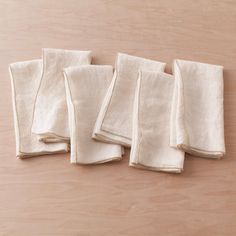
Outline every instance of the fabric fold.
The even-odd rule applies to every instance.
[[[223,96],[223,66],[215,65],[191,61],[179,60],[175,60],[173,64],[173,68],[175,79],[175,85],[173,102],[171,116],[171,127],[170,144],[172,147],[176,147],[196,156],[211,158],[220,158],[224,156],[225,152],[224,129],[224,119]]]
[[[65,87],[64,85],[63,68],[71,66],[84,65],[90,64],[92,59],[90,51],[77,51],[73,50],[51,49],[45,48],[47,49],[43,49],[43,72],[39,88],[37,94],[34,111],[33,121],[32,126],[32,132],[38,135],[39,139],[44,142],[69,142],[68,114],[66,103]]]
[[[92,139],[93,128],[104,97],[111,81],[113,73],[113,69],[112,66],[103,66],[92,65],[88,66],[84,66],[72,67],[64,69],[65,84],[66,90],[66,95],[69,114],[69,121],[71,141],[71,163],[86,164],[93,164],[102,163],[115,160],[120,160],[122,157],[123,148],[119,145],[100,142]]]
[[[14,120],[14,124],[16,140],[16,156],[19,158],[23,158],[35,156],[40,155],[58,153],[63,153],[68,151],[68,144],[64,143],[52,144],[46,144],[39,141],[37,135],[31,133],[31,127],[33,116],[34,103],[36,98],[37,91],[39,86],[42,73],[42,60],[30,60],[32,61],[17,62],[9,65],[9,70],[11,79],[12,93],[13,108]]]
[[[165,63],[160,62],[139,57],[129,55],[121,53],[118,53],[116,61],[116,66],[114,75],[111,83],[105,97],[94,128],[93,138],[102,141],[116,143],[130,148],[131,143],[132,131],[132,113],[135,90],[136,83],[138,78],[138,70],[164,71]]]
[[[139,72],[139,76],[136,88],[133,115],[133,125],[132,142],[129,166],[156,171],[160,171],[180,173],[183,169],[184,159],[184,152],[175,148],[169,147],[170,125],[170,119],[172,96],[173,96],[174,82],[173,76],[162,72],[152,72],[143,70]]]

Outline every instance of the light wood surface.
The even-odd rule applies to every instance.
[[[232,0],[188,0],[118,0],[30,0],[0,0],[1,15],[0,20],[0,146],[1,153],[0,172],[0,235],[20,236],[37,235],[43,236],[50,235],[102,236],[106,235],[165,236],[236,236],[236,2]],[[42,47],[88,50],[93,50],[94,56],[93,64],[113,64],[117,51],[167,62],[168,66],[167,71],[170,72],[172,60],[176,58],[193,60],[224,65],[225,91],[225,107],[226,157],[222,160],[209,160],[187,156],[184,173],[180,175],[159,173],[140,170],[128,167],[128,153],[122,162],[87,167],[69,164],[69,155],[56,155],[32,158],[24,161],[15,159],[15,146],[10,81],[7,65],[11,62],[40,58]]]

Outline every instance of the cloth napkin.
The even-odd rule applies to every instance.
[[[17,157],[22,158],[53,153],[68,152],[68,145],[65,143],[51,144],[47,144],[43,143],[38,140],[37,135],[31,133],[31,128],[33,113],[34,104],[42,73],[42,60],[33,60],[31,61],[19,62],[10,64],[9,69],[10,74],[11,78],[12,92],[13,107],[14,119],[15,132],[16,140],[16,153]]]
[[[174,60],[173,67],[175,78],[175,86],[173,103],[171,115],[171,126],[170,145],[181,149],[196,156],[212,158],[221,158],[225,153],[224,131],[223,98],[223,67],[221,66],[190,61],[178,60]]]
[[[171,75],[161,72],[140,71],[136,89],[133,113],[133,127],[132,142],[130,158],[130,166],[151,170],[180,173],[183,169],[184,159],[184,152],[175,148],[169,147],[170,125],[170,119],[171,107],[174,85],[174,79]]]
[[[120,144],[128,147],[131,145],[132,129],[132,115],[134,96],[135,92],[135,88],[138,77],[138,71],[141,70],[164,71],[165,63],[160,62],[142,58],[125,54],[118,53],[116,63],[116,70],[113,77],[112,82],[108,90],[101,108],[95,127],[93,137],[98,140],[110,142]]]
[[[91,51],[79,51],[56,49],[43,49],[43,73],[35,104],[34,116],[33,121],[32,128],[32,132],[39,135],[39,140],[46,142],[69,142],[68,114],[67,110],[65,90],[63,72],[63,68],[71,66],[91,64]]]
[[[106,162],[114,160],[120,160],[122,156],[122,147],[119,145],[100,142],[92,139],[93,128],[105,94],[111,81],[113,73],[113,69],[112,66],[101,66],[92,65],[86,66],[73,67],[64,69],[66,93],[69,114],[69,118],[71,141],[71,163],[88,164],[93,164]]]

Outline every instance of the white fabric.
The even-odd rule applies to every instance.
[[[94,131],[93,137],[98,140],[110,142],[119,144],[130,147],[131,144],[132,128],[132,113],[135,90],[135,88],[138,76],[138,71],[141,70],[164,71],[165,63],[160,62],[142,58],[128,55],[126,54],[118,53],[116,64],[116,70],[114,74],[112,82],[105,97],[102,107],[98,116]]]
[[[15,132],[16,140],[16,153],[17,157],[21,158],[53,153],[68,152],[68,144],[64,143],[52,144],[47,144],[43,143],[38,140],[37,135],[31,133],[31,127],[33,115],[33,110],[37,92],[39,86],[42,73],[42,60],[33,60],[29,61],[13,63],[9,66],[10,76],[11,76],[12,94],[13,105],[14,119]]]
[[[36,100],[35,107],[34,115],[32,127],[32,132],[39,135],[40,139],[45,142],[69,142],[68,114],[67,110],[66,101],[64,81],[63,72],[63,68],[71,66],[84,65],[91,63],[91,51],[77,51],[57,49],[43,49],[43,73],[41,81]]]
[[[92,139],[93,128],[105,94],[111,81],[113,73],[113,69],[112,66],[99,66],[92,65],[88,66],[71,67],[64,70],[67,101],[69,114],[69,118],[71,141],[71,163],[90,164],[101,163],[116,160],[120,160],[122,156],[122,147],[119,145],[99,142]]]
[[[152,170],[159,171],[174,172],[179,173],[183,170],[184,158],[184,152],[169,146],[170,128],[170,119],[172,96],[173,96],[174,82],[173,76],[160,72],[155,72],[141,71],[139,74],[139,78],[137,83],[133,113],[133,127],[132,142],[130,160],[130,166]]]
[[[173,103],[171,117],[171,128],[170,145],[182,149],[191,154],[202,157],[215,158],[221,158],[225,153],[223,103],[223,66],[206,64],[197,62],[180,60],[175,60],[173,66],[175,81],[175,86]]]

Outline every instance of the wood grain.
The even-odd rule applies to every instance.
[[[1,15],[0,20],[0,146],[1,153],[0,172],[0,235],[21,236],[35,235],[96,236],[112,235],[185,236],[232,236],[236,235],[236,31],[236,2],[232,0],[200,0],[196,1],[186,0],[173,1],[169,0],[63,0],[24,0],[0,0]],[[202,159],[188,156],[185,163],[185,172],[179,175],[149,172],[128,167],[128,153],[122,162],[88,167],[69,164],[69,155],[56,155],[33,158],[23,161],[15,159],[15,146],[10,81],[8,73],[8,64],[12,62],[26,60],[40,57],[42,47],[88,50],[94,51],[94,64],[113,64],[117,51],[167,62],[168,66],[167,71],[170,72],[172,60],[176,58],[187,59],[224,65],[225,91],[225,106],[226,158],[219,161]]]

